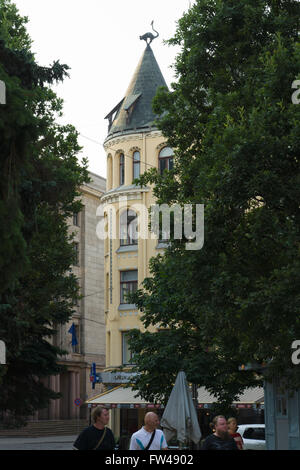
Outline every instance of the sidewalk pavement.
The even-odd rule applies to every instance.
[[[0,451],[3,450],[72,450],[73,445],[78,435],[72,435],[70,436],[60,436],[38,437],[0,437]]]

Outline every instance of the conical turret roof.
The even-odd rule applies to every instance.
[[[162,86],[167,88],[167,85],[151,48],[148,44],[139,62],[124,98],[105,118],[109,120],[109,128],[107,138],[119,133],[127,133],[145,130],[153,126],[154,121],[156,117],[152,109],[152,101],[157,92],[157,88]]]

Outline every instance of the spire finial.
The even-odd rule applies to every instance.
[[[154,36],[152,32],[148,32],[141,36],[140,35],[140,40],[145,40],[148,46],[152,41],[159,36],[159,33],[155,30],[154,29],[153,25],[154,21],[151,22],[152,30],[157,34],[155,35]]]

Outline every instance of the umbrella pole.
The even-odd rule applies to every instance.
[[[198,385],[193,383],[192,384],[192,400],[194,404],[196,412],[197,418],[198,420]],[[189,448],[192,449],[196,448],[198,451],[199,447],[199,444],[194,444],[191,440],[189,443]]]
[[[192,384],[192,399],[197,413],[198,403],[197,391],[198,387],[197,384]]]
[[[185,447],[183,442],[179,441],[178,440],[179,444],[179,450],[183,450],[184,446]]]

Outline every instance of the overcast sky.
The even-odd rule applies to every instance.
[[[163,40],[171,38],[175,33],[177,21],[189,7],[190,0],[29,0],[14,0],[21,14],[29,17],[28,31],[33,41],[33,50],[40,65],[47,66],[57,60],[70,66],[70,79],[65,79],[64,83],[54,89],[64,101],[64,122],[73,124],[81,135],[79,141],[83,148],[82,155],[89,159],[89,170],[106,178],[106,158],[102,143],[107,135],[108,123],[104,118],[123,97],[146,45],[145,41],[140,41],[139,36],[151,30],[150,22],[154,19],[154,27],[160,35],[151,46],[168,86],[175,79],[171,66],[179,49],[163,44]]]

